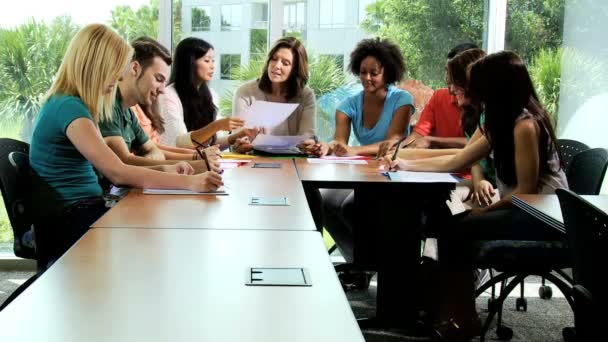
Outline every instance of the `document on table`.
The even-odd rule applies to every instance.
[[[449,173],[431,172],[423,172],[401,171],[395,172],[388,172],[389,177],[391,180],[404,182],[415,183],[457,183],[460,181],[459,178]]]
[[[249,128],[258,127],[274,127],[278,125],[289,117],[299,105],[298,103],[280,103],[264,101],[255,101],[246,111],[238,114],[239,117],[245,121],[245,127]]]
[[[156,189],[152,188],[148,189],[143,189],[143,194],[154,195],[228,195],[226,188],[222,186],[215,191],[207,192],[197,192],[189,190],[165,189]]]
[[[363,165],[368,164],[367,160],[355,159],[332,159],[312,158],[308,158],[307,161],[312,164],[344,164],[359,165]]]
[[[264,134],[260,134],[251,142],[254,147],[262,146],[273,147],[295,147],[303,141],[309,138],[309,137],[303,135],[299,136],[276,136]]]

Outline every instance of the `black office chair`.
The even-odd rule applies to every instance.
[[[598,341],[605,332],[602,325],[608,317],[605,310],[606,300],[606,294],[602,280],[608,258],[608,215],[570,190],[558,189],[557,193],[560,203],[568,242],[573,264],[573,272],[575,285],[572,292],[574,304],[574,310],[576,333],[576,340],[581,341]]]
[[[14,240],[14,252],[16,256],[23,258],[37,260],[37,257],[33,224],[30,201],[30,173],[28,156],[29,154],[29,144],[16,140],[5,138],[0,138],[0,187],[8,216],[13,230]],[[30,278],[13,292],[0,306],[0,311],[5,307],[31,284],[37,279],[38,273]]]
[[[557,141],[560,151],[560,158],[563,166],[565,170],[567,170],[574,156],[581,152],[591,149],[589,146],[581,142],[575,140],[565,139],[558,139]]]
[[[558,139],[557,141],[560,151],[560,159],[569,183],[569,188],[580,194],[595,194],[599,193],[599,189],[596,191],[589,191],[583,184],[583,178],[575,179],[576,176],[569,169],[571,164],[577,154],[589,150],[589,146],[579,141],[568,139]],[[552,288],[546,284],[546,280],[543,276],[541,279],[541,285],[538,290],[540,299],[550,299],[552,296]],[[524,296],[524,283],[522,282],[520,287],[521,291],[520,296],[516,302],[516,309],[526,311],[527,309],[527,302]],[[560,270],[556,270],[556,272],[566,279],[571,280],[569,276]],[[575,166],[574,173],[578,173],[575,171],[581,167],[579,166]],[[579,176],[583,172],[578,172]],[[580,161],[576,164],[580,165]]]
[[[483,331],[482,340],[494,316],[498,313],[496,333],[500,339],[510,339],[513,333],[511,329],[502,325],[502,305],[508,294],[529,275],[537,275],[542,277],[544,286],[544,279],[549,280],[559,288],[572,306],[571,291],[572,278],[561,270],[572,267],[565,241],[489,241],[480,243],[478,247],[480,251],[477,257],[477,262],[480,268],[496,269],[502,273],[481,285],[477,291],[477,296],[500,283],[501,287],[501,295],[496,299],[490,300],[488,305],[489,313]],[[572,191],[580,191],[584,194],[598,194],[608,165],[608,150],[596,148],[579,153],[570,160],[566,172],[568,180],[572,185]],[[523,308],[525,312],[527,306],[523,295],[523,286],[521,286],[521,296],[516,304],[517,309]],[[564,336],[569,336],[569,329],[564,329]],[[557,277],[554,273],[560,274],[561,278]],[[507,283],[510,278],[514,279]]]

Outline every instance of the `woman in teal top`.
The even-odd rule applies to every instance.
[[[116,82],[125,71],[132,54],[130,46],[111,29],[101,24],[92,24],[84,27],[75,35],[71,42],[37,119],[32,138],[30,150],[30,163],[35,175],[33,185],[33,204],[40,209],[35,220],[36,232],[45,234],[36,236],[38,247],[44,246],[44,251],[38,260],[44,267],[47,262],[55,260],[86,232],[89,226],[107,210],[101,197],[102,193],[93,166],[113,183],[143,188],[185,189],[197,191],[207,191],[214,190],[223,184],[220,176],[212,171],[192,176],[193,168],[184,163],[167,166],[144,168],[124,164],[105,143],[98,129],[99,118],[111,119]]]
[[[396,140],[404,136],[409,125],[410,116],[414,113],[413,97],[406,91],[396,88],[393,84],[401,80],[405,72],[405,64],[398,46],[387,40],[373,39],[365,39],[360,42],[352,53],[349,68],[354,75],[358,76],[363,87],[361,92],[343,101],[337,108],[335,116],[336,122],[336,129],[333,141],[327,144],[307,140],[304,147],[308,153],[323,156],[329,154],[340,156],[363,155],[376,155],[383,140]],[[354,201],[353,189],[322,189],[321,194],[323,225],[328,230],[347,261],[352,262],[353,258],[352,247],[353,249],[352,212]],[[361,146],[352,146],[348,144],[351,126]],[[312,210],[316,214],[321,212],[321,208],[316,208],[312,205]]]

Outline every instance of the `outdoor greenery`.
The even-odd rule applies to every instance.
[[[406,59],[409,77],[420,80],[434,88],[444,86],[444,67],[448,50],[459,43],[470,41],[482,46],[485,21],[485,0],[379,0],[367,7],[368,15],[361,25],[370,34],[391,39],[399,45]],[[14,28],[0,29],[0,128],[0,135],[29,140],[34,120],[40,106],[40,101],[49,87],[70,40],[79,27],[69,16],[62,16],[48,22],[37,21],[33,18]],[[590,83],[606,87],[600,80],[606,70],[602,64],[579,51],[562,50],[564,0],[508,0],[506,47],[519,53],[527,62],[541,100],[550,112],[558,113],[560,83],[569,82],[561,79],[561,68],[565,62],[579,68],[581,73],[588,73]],[[318,131],[322,140],[331,138],[335,107],[340,100],[351,93],[355,87],[347,78],[337,60],[331,56],[321,56],[310,51],[310,87],[314,90],[318,100]],[[150,0],[148,4],[137,8],[117,5],[107,23],[128,41],[143,35],[158,38],[159,0]],[[262,72],[268,46],[268,31],[254,28],[251,33],[251,58],[247,64],[231,70],[231,78],[241,82],[259,77]],[[173,23],[173,47],[182,37],[181,0],[175,0],[174,4]],[[222,94],[220,109],[222,115],[231,114],[233,89]],[[571,96],[584,98],[589,88],[572,82],[568,83],[573,92]],[[9,238],[7,220],[0,216],[0,242]],[[205,26],[208,20],[204,11],[194,11],[192,20]],[[286,32],[286,35],[302,35],[298,32]]]

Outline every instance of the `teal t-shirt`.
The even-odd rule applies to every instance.
[[[479,162],[479,164],[482,169],[483,174],[485,179],[495,186],[497,185],[496,180],[495,169],[492,157],[486,157]],[[485,113],[481,113],[479,120],[482,127],[485,123]],[[465,135],[468,142],[471,138],[471,136],[465,132]]]
[[[99,128],[103,137],[116,136],[121,136],[125,142],[130,152],[131,151],[138,149],[146,143],[149,139],[149,138],[142,128],[136,116],[130,108],[123,108],[119,92],[114,102],[113,111],[113,117],[112,121],[102,120],[99,124]]]
[[[44,198],[44,202],[39,204],[50,211],[67,207],[81,200],[102,196],[102,191],[92,165],[76,148],[68,138],[66,134],[67,127],[76,119],[85,118],[93,121],[93,117],[86,106],[78,97],[65,95],[55,95],[47,100],[41,109],[36,120],[30,147],[30,164],[37,177],[33,184],[35,196],[41,203]]]
[[[387,133],[390,127],[395,111],[402,106],[411,106],[411,116],[415,111],[413,97],[409,92],[402,90],[394,86],[389,86],[382,112],[375,126],[370,129],[363,126],[363,106],[364,92],[363,90],[356,94],[344,100],[336,109],[346,115],[350,118],[354,134],[361,145],[370,145],[384,140]]]

